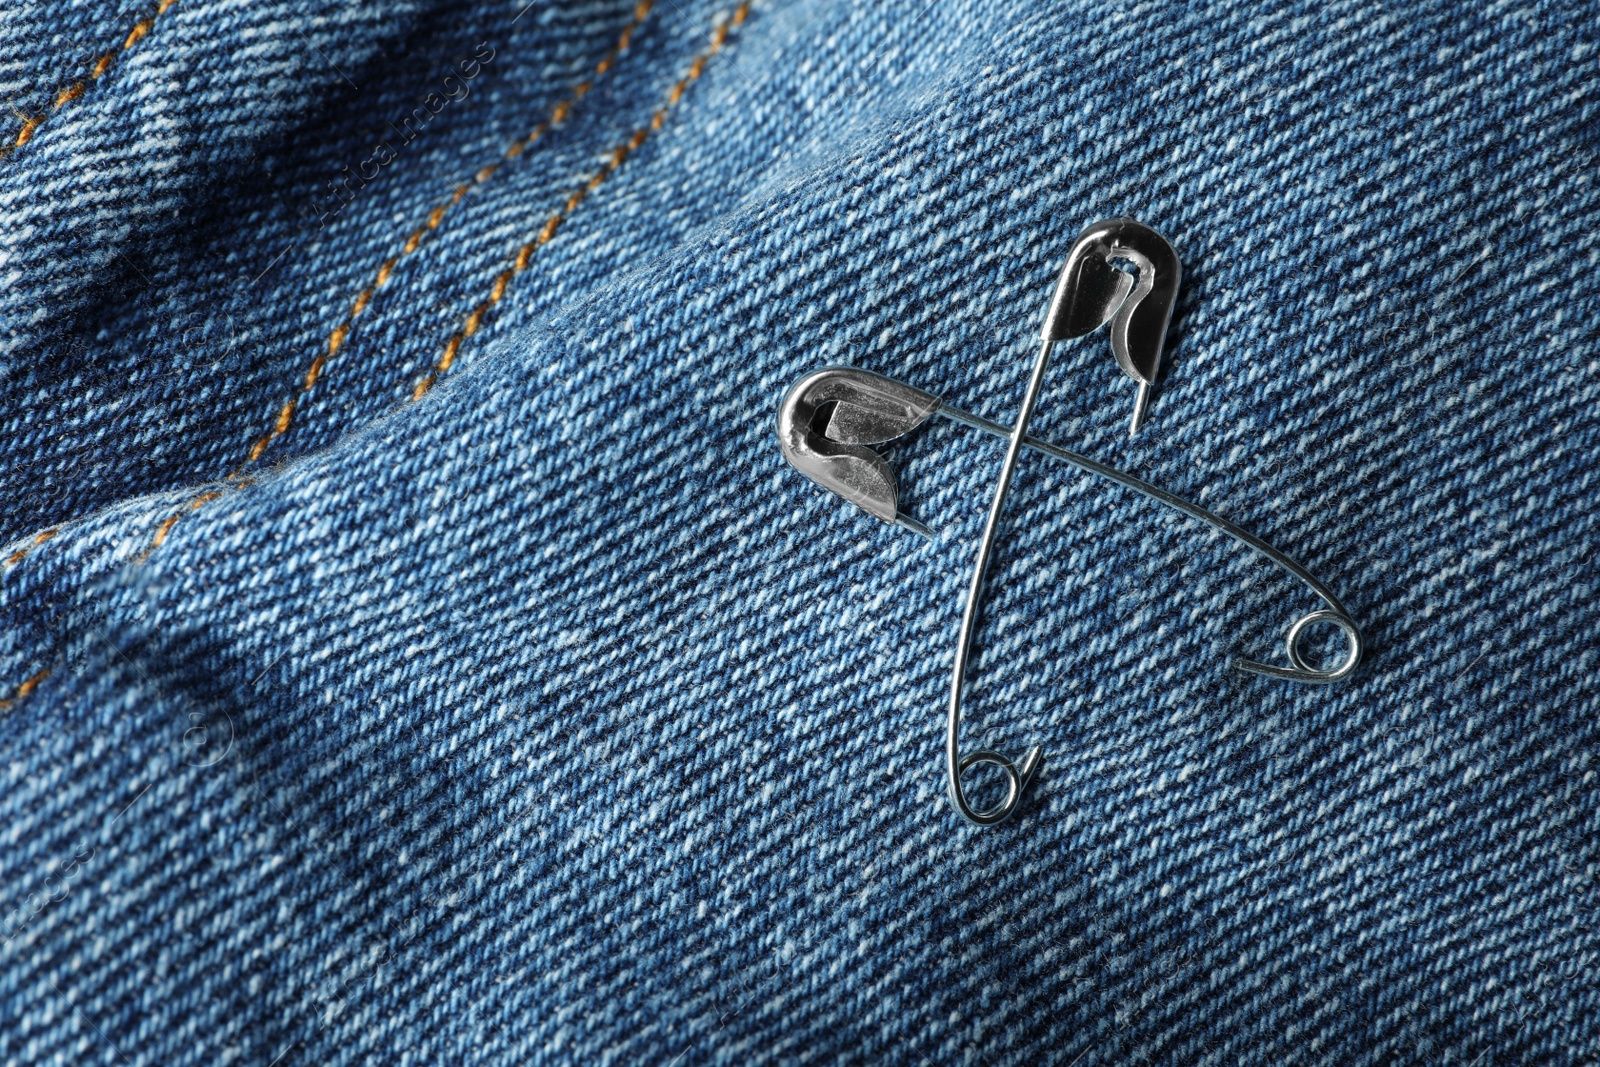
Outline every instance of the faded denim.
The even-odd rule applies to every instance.
[[[1593,1064],[1600,1056],[1600,612],[1595,611],[1600,378],[1600,8],[1593,0],[1214,3],[754,0],[497,4],[22,0],[0,31],[0,523],[0,690],[4,753],[0,1058],[17,1064],[734,1063]],[[1341,595],[1369,640],[1362,671],[1339,688],[1297,687],[1231,672],[1234,655],[1270,660],[1308,595],[1226,538],[1067,469],[1025,457],[1008,510],[975,655],[965,745],[1047,755],[1014,820],[988,831],[961,824],[943,796],[943,706],[960,605],[1001,448],[947,425],[893,448],[909,508],[938,531],[930,544],[825,496],[783,464],[771,426],[784,387],[819,365],[849,363],[898,377],[997,420],[1015,414],[1056,268],[1083,224],[1120,214],[1152,224],[1178,248],[1186,278],[1147,428],[1126,438],[1130,390],[1098,337],[1058,347],[1034,431],[1198,501],[1284,547]]]

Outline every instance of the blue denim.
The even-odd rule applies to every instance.
[[[1594,559],[1600,539],[1600,7],[1590,0],[1002,4],[999,0],[666,0],[515,4],[20,0],[0,37],[0,337],[0,768],[0,1059],[21,1064],[750,1063],[1594,1064],[1600,1057],[1600,626]],[[910,511],[938,532],[927,542],[828,497],[783,464],[771,424],[786,385],[823,364],[861,365],[1009,423],[1059,262],[1084,224],[1127,214],[1174,244],[1186,276],[1148,424],[1128,439],[1130,393],[1099,336],[1058,347],[1033,431],[1197,501],[1285,549],[1341,595],[1369,642],[1361,672],[1340,687],[1299,687],[1230,671],[1234,656],[1271,660],[1308,594],[1219,534],[1060,466],[1025,457],[1007,511],[973,660],[964,744],[1046,754],[1015,818],[988,831],[962,824],[944,799],[943,706],[959,613],[1001,446],[945,423],[889,448]],[[974,773],[977,806],[999,786]]]

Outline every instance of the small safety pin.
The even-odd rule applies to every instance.
[[[927,527],[899,511],[897,478],[883,457],[867,446],[902,438],[936,415],[1006,440],[1007,451],[978,550],[953,665],[946,748],[949,795],[956,810],[975,826],[993,825],[1009,817],[1042,760],[1039,746],[1031,747],[1018,765],[988,748],[962,756],[959,750],[960,709],[972,635],[977,621],[985,572],[1018,455],[1024,447],[1130,489],[1217,529],[1264,556],[1304,584],[1327,605],[1299,618],[1285,637],[1289,668],[1238,658],[1233,666],[1258,675],[1307,683],[1333,683],[1348,677],[1359,665],[1364,648],[1360,629],[1331,590],[1295,561],[1247,531],[1201,507],[1100,462],[1026,434],[1052,348],[1058,340],[1091,332],[1114,316],[1121,324],[1121,349],[1115,322],[1112,337],[1119,364],[1143,372],[1134,420],[1135,431],[1142,420],[1176,290],[1177,256],[1160,236],[1132,220],[1115,220],[1091,227],[1074,243],[1046,316],[1043,343],[1013,429],[951,406],[932,393],[858,368],[825,368],[803,377],[789,389],[780,405],[777,430],[785,459],[808,478],[882,520],[930,537]],[[1329,669],[1306,664],[1297,647],[1303,630],[1316,623],[1332,623],[1346,636],[1344,659]],[[995,765],[1007,778],[1007,796],[990,809],[975,811],[967,801],[960,777],[976,765]],[[1127,304],[1134,281],[1110,263],[1112,258],[1129,258],[1129,251],[1139,255],[1140,288],[1149,304],[1143,317]],[[1167,251],[1152,249],[1150,237]]]

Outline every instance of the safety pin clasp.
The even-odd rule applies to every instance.
[[[1181,262],[1172,246],[1156,231],[1132,218],[1116,218],[1097,223],[1082,231],[1071,248],[1046,313],[1041,335],[1046,343],[1087,335],[1110,321],[1110,343],[1117,365],[1139,385],[1129,435],[1135,435],[1146,419],[1151,389],[1158,374],[1167,331],[1182,280]],[[1129,263],[1137,272],[1137,279],[1117,267],[1118,261]]]
[[[888,443],[915,430],[936,412],[941,403],[936,395],[876,374],[850,368],[829,367],[806,375],[791,386],[780,404],[776,427],[785,460],[809,479],[882,520],[931,538],[929,528],[899,512],[897,478],[885,459],[868,445]]]

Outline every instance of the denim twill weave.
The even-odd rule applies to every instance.
[[[0,1053],[10,1063],[752,1063],[1593,1064],[1600,1056],[1600,734],[1595,557],[1600,346],[1600,9],[1593,3],[1056,3],[758,0],[734,26],[735,3],[499,5],[178,2],[68,106],[51,101],[156,5],[55,10],[28,0],[0,41],[0,68],[23,116],[48,116],[0,162],[0,500],[0,744],[4,748]],[[975,655],[965,744],[1047,755],[1014,820],[986,832],[960,824],[944,799],[942,744],[949,655],[1000,446],[945,425],[891,448],[910,511],[938,530],[932,543],[886,528],[819,492],[781,462],[771,424],[785,386],[819,365],[848,363],[895,376],[1002,421],[1015,414],[1055,270],[1082,224],[1125,213],[1156,227],[1183,256],[1186,280],[1147,428],[1126,438],[1128,390],[1099,337],[1059,347],[1033,430],[1197,501],[1281,546],[1341,594],[1370,641],[1362,672],[1339,688],[1293,687],[1229,671],[1233,656],[1271,659],[1305,592],[1219,535],[1059,467],[1025,458],[1008,509]],[[419,401],[409,400],[465,319],[578,189],[586,189]],[[433,209],[589,81],[567,113],[399,254]],[[494,57],[407,140],[397,126],[487,43]],[[327,218],[330,190],[388,138],[395,152]],[[254,463],[247,456],[296,397],[292,418]],[[351,306],[393,256],[389,279],[352,319]]]

